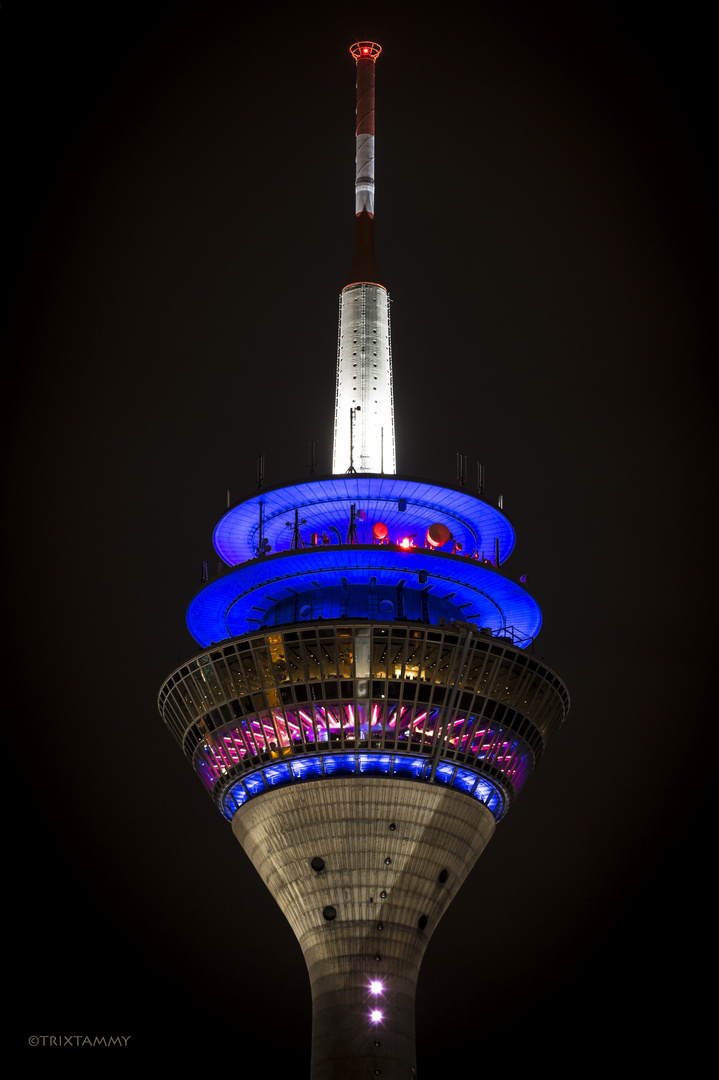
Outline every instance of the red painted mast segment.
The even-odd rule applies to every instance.
[[[364,283],[383,284],[374,253],[373,227],[375,183],[375,61],[382,51],[380,46],[373,42],[357,42],[351,46],[350,52],[356,62],[357,71],[356,90],[356,167],[355,190],[356,238],[355,253],[346,284]]]
[[[380,45],[369,42],[358,42],[351,47],[350,51],[357,63],[357,75],[356,90],[357,98],[356,121],[357,155],[356,197],[356,213],[367,211],[372,217],[374,210],[374,151],[375,121],[375,62],[381,51]]]

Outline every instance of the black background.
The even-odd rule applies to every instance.
[[[135,1057],[177,1059],[191,1069],[262,1068],[307,1075],[311,1002],[302,957],[286,922],[159,720],[154,701],[163,678],[193,649],[183,621],[226,500],[252,492],[257,453],[265,452],[268,485],[304,477],[308,439],[319,439],[320,471],[330,471],[338,295],[353,252],[354,70],[348,45],[366,37],[384,46],[377,70],[377,255],[391,291],[398,471],[453,484],[457,451],[485,464],[489,498],[501,495],[519,538],[508,572],[523,573],[546,618],[536,650],[569,684],[572,716],[435,933],[418,990],[418,1072],[425,1080],[454,1075],[469,1052],[473,1070],[525,1068],[539,1059],[558,1071],[693,1058],[704,1030],[703,969],[708,962],[712,905],[708,816],[716,750],[708,686],[712,683],[714,464],[712,377],[709,28],[690,5],[670,16],[641,5],[516,2],[424,7],[276,6],[184,2],[123,7],[8,4],[0,12],[6,61],[7,340],[5,378],[5,760],[14,791],[6,819],[10,952],[19,946],[13,1035],[127,1034]]]

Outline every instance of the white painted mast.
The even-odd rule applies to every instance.
[[[382,49],[373,42],[357,42],[350,50],[357,64],[356,177],[355,186],[356,242],[355,254],[346,285],[340,297],[340,310],[333,458],[333,473],[396,473],[396,464],[389,309],[389,297],[376,262],[373,243],[375,122],[374,117],[375,63]]]

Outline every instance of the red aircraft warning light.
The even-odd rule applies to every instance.
[[[355,43],[350,47],[350,51],[355,60],[368,59],[376,60],[382,51],[380,46],[373,42],[364,41]]]

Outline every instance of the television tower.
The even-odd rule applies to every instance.
[[[561,679],[528,651],[541,625],[541,610],[522,585],[506,575],[504,566],[514,546],[514,531],[504,512],[468,490],[464,466],[456,489],[396,476],[388,296],[374,257],[374,90],[379,45],[361,41],[350,48],[357,66],[356,252],[341,298],[332,475],[255,493],[227,510],[214,530],[214,546],[227,569],[203,587],[190,603],[186,622],[202,650],[168,676],[159,694],[159,712],[292,926],[306,959],[313,997],[312,1080],[352,1080],[373,1076],[401,1080],[416,1076],[414,1012],[416,983],[424,951],[436,925],[567,715],[569,698]]]

